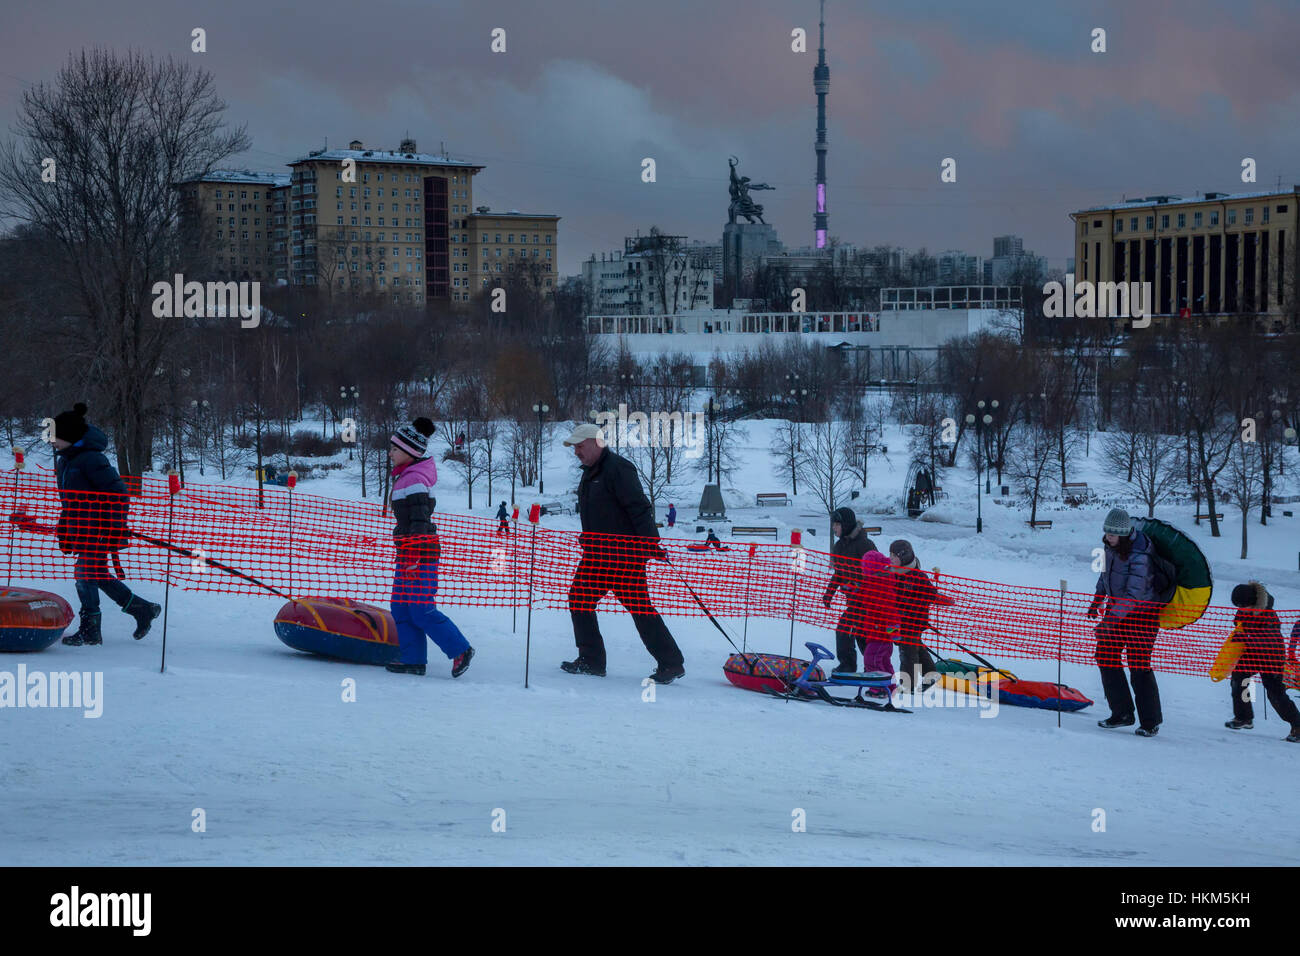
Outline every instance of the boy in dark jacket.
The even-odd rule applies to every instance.
[[[922,569],[909,541],[901,539],[890,544],[891,571],[895,576],[896,601],[899,615],[899,631],[897,641],[899,650],[900,672],[906,675],[909,689],[913,691],[922,689],[925,676],[935,673],[935,663],[928,650],[921,645],[922,634],[929,627],[928,614],[931,605],[952,606],[955,599],[939,592]]]
[[[1116,507],[1108,513],[1103,526],[1104,564],[1088,616],[1095,617],[1104,604],[1105,614],[1095,631],[1096,643],[1095,655],[1111,716],[1097,723],[1106,730],[1134,724],[1134,699],[1140,724],[1135,733],[1144,737],[1155,736],[1163,719],[1157,683],[1150,661],[1159,626],[1159,607],[1156,601],[1151,541],[1133,523],[1126,511]],[[1124,680],[1123,657],[1126,653],[1133,695]]]
[[[65,411],[54,417],[55,474],[62,507],[56,531],[62,552],[76,555],[75,586],[81,603],[79,631],[64,637],[62,643],[73,646],[102,644],[99,592],[103,592],[137,622],[133,637],[141,640],[162,608],[135,595],[123,582],[109,575],[108,555],[124,546],[128,539],[127,520],[129,497],[127,488],[104,454],[108,441],[103,432],[85,421],[86,405],[78,402],[71,411]]]
[[[646,578],[646,561],[668,559],[659,542],[653,509],[642,488],[634,464],[603,446],[597,426],[583,423],[563,443],[572,448],[583,468],[578,494],[582,532],[578,538],[582,552],[568,596],[579,657],[560,665],[567,673],[605,676],[607,655],[594,608],[611,591],[630,613],[644,645],[658,665],[650,677],[657,683],[668,683],[685,675],[682,652],[650,600]]]
[[[1234,718],[1224,725],[1233,730],[1253,729],[1253,705],[1245,696],[1245,684],[1255,674],[1259,673],[1269,701],[1279,716],[1290,724],[1291,732],[1285,739],[1289,742],[1300,742],[1300,710],[1287,695],[1282,676],[1283,664],[1285,657],[1280,620],[1273,609],[1274,599],[1260,582],[1252,581],[1234,588],[1231,598],[1234,605],[1239,608],[1234,618],[1234,630],[1246,645],[1231,675],[1231,689]]]
[[[510,534],[509,523],[509,518],[506,506],[506,501],[501,501],[496,517],[500,523],[498,528],[497,535]]]
[[[823,605],[829,609],[837,589],[844,593],[847,606],[836,624],[836,647],[837,663],[832,672],[856,673],[857,665],[855,642],[859,650],[863,645],[861,630],[864,624],[864,611],[861,590],[862,581],[861,562],[863,555],[878,550],[858,521],[852,508],[842,507],[832,513],[832,533],[838,537],[831,550],[832,576],[822,596]]]

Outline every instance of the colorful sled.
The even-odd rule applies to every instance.
[[[8,587],[0,589],[0,652],[37,652],[47,648],[60,639],[74,617],[70,603],[54,593],[29,588]]]
[[[825,647],[813,641],[804,643],[813,656],[812,660],[806,663],[793,679],[786,682],[784,687],[778,690],[766,684],[760,688],[766,694],[787,700],[819,701],[838,707],[848,707],[894,713],[911,714],[910,710],[895,707],[891,699],[894,686],[894,673],[882,671],[862,673],[833,672],[828,679],[818,664],[822,661],[834,660],[835,656]],[[843,687],[856,689],[857,693],[854,698],[840,698],[829,693],[829,687]],[[872,699],[865,695],[869,692],[881,694],[883,699]],[[781,658],[782,661],[797,663],[790,658]]]
[[[1147,536],[1160,556],[1171,562],[1176,568],[1176,588],[1173,598],[1159,613],[1159,626],[1163,629],[1180,629],[1200,619],[1211,599],[1213,585],[1209,565],[1200,549],[1188,535],[1166,522],[1152,518],[1134,520],[1134,525]]]
[[[346,598],[308,597],[287,602],[277,613],[274,624],[276,634],[282,642],[293,649],[335,659],[365,664],[384,665],[397,658],[398,640],[395,624],[389,611]]]
[[[1211,665],[1209,672],[1210,679],[1215,682],[1220,682],[1229,676],[1242,656],[1247,645],[1244,641],[1237,639],[1241,632],[1241,626],[1237,625],[1222,646]]]
[[[1006,671],[995,670],[955,659],[936,660],[941,687],[974,696],[990,697],[990,687],[996,687],[999,704],[1071,712],[1091,706],[1095,702],[1075,688],[1051,682],[1022,680]]]
[[[731,683],[743,689],[760,692],[785,693],[808,669],[812,662],[789,657],[753,652],[731,654],[724,665],[724,674]],[[820,666],[814,666],[810,678],[817,681],[825,680],[825,674]]]

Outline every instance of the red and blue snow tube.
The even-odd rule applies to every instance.
[[[997,684],[1000,704],[1074,712],[1095,703],[1080,691],[1072,687],[1043,681],[1027,681],[1017,680],[1001,680]]]
[[[0,589],[0,652],[32,652],[44,650],[60,639],[74,617],[70,603],[54,593],[28,588],[8,587]]]
[[[744,689],[760,692],[786,693],[796,680],[803,675],[810,662],[806,660],[763,653],[750,652],[731,654],[724,665],[725,676],[733,684]],[[809,676],[811,681],[823,681],[827,678],[821,667],[816,665]]]
[[[366,664],[383,665],[397,659],[398,639],[394,621],[389,611],[346,598],[307,597],[289,601],[277,613],[274,624],[276,634],[282,642],[293,649],[335,659]]]

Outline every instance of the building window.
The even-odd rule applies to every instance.
[[[1218,211],[1211,211],[1210,214],[1209,226],[1219,226],[1219,215]]]
[[[1154,225],[1154,215],[1147,215],[1145,223],[1145,229],[1149,231],[1153,229]]]
[[[1193,225],[1196,229],[1202,227],[1203,223],[1203,212],[1195,212],[1193,216]]]
[[[496,235],[495,233],[495,240],[493,240],[497,243],[501,243],[501,234],[497,233]]]
[[[1270,222],[1270,209],[1267,205],[1262,208],[1262,223],[1266,224]]]
[[[1177,216],[1177,228],[1182,229],[1186,227],[1186,213],[1179,213]]]
[[[1115,233],[1122,233],[1124,225],[1123,219],[1117,217],[1115,221]]]
[[[1288,205],[1278,205],[1276,208],[1277,213],[1284,214],[1288,212]]]
[[[1254,221],[1254,207],[1248,207],[1245,211],[1244,225],[1252,225]]]
[[[1237,217],[1236,216],[1236,209],[1229,209],[1227,212],[1227,225],[1235,225]]]
[[[1169,214],[1162,214],[1161,219],[1161,229],[1169,229]]]

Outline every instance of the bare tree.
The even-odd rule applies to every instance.
[[[778,476],[791,485],[793,495],[798,495],[798,482],[801,472],[802,453],[797,423],[786,421],[777,426],[772,444],[771,453],[776,460]]]
[[[1179,471],[1181,442],[1177,437],[1158,433],[1149,422],[1140,424],[1127,424],[1120,429],[1108,432],[1103,440],[1103,458],[1116,473],[1127,470],[1127,482],[1147,507],[1147,516],[1151,518],[1157,505],[1174,497],[1182,487],[1183,481]]]
[[[1022,426],[1019,432],[1018,439],[1010,451],[1008,466],[1010,475],[1017,483],[1021,490],[1031,498],[1031,522],[1037,520],[1037,507],[1041,497],[1050,491],[1053,481],[1053,467],[1058,451],[1057,438],[1053,431],[1037,423]]]
[[[209,173],[218,162],[251,146],[243,129],[226,132],[220,118],[226,106],[216,96],[211,75],[173,58],[159,60],[133,52],[122,56],[96,49],[73,55],[53,85],[41,84],[24,91],[15,126],[19,139],[0,149],[0,197],[5,215],[33,225],[57,241],[60,259],[47,265],[47,274],[76,288],[84,327],[84,354],[77,356],[89,379],[110,399],[107,414],[113,428],[119,471],[136,476],[151,466],[154,372],[168,343],[182,326],[181,319],[155,317],[152,307],[154,282],[169,280],[186,266],[179,230],[180,182]],[[49,182],[40,174],[43,169],[53,172]]]
[[[1243,441],[1238,437],[1232,444],[1227,457],[1226,473],[1229,490],[1236,503],[1241,514],[1241,560],[1248,557],[1248,528],[1251,509],[1261,506],[1264,486],[1262,453],[1258,443]]]
[[[850,426],[844,422],[820,422],[809,425],[804,441],[805,453],[801,456],[798,467],[806,486],[824,507],[827,516],[829,533],[831,513],[847,498],[856,478],[853,463],[855,453]]]

